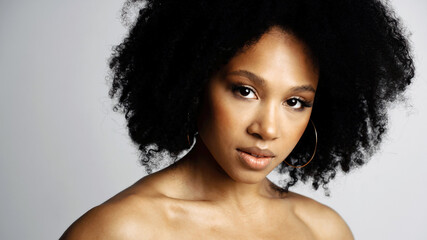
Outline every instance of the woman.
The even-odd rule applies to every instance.
[[[414,75],[414,69],[407,41],[396,18],[382,2],[374,0],[296,1],[189,1],[146,1],[124,42],[117,47],[110,63],[114,78],[109,96],[118,98],[116,109],[125,113],[131,138],[139,147],[142,162],[148,173],[152,173],[78,219],[64,234],[63,239],[353,239],[352,233],[343,219],[330,208],[308,198],[288,190],[298,181],[311,181],[315,189],[322,185],[325,189],[339,168],[345,172],[364,164],[377,148],[386,129],[386,107],[406,89]],[[288,177],[282,187],[274,184],[265,177],[276,167],[280,173]],[[178,161],[167,164],[165,154]],[[168,167],[152,174],[160,166],[168,164]],[[193,146],[183,158],[179,154]]]

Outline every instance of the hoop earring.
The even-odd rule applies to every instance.
[[[187,133],[187,141],[189,145],[189,147],[191,147],[195,141],[191,142],[190,141],[189,133]],[[198,134],[197,130],[192,136],[192,139],[194,139],[194,137],[198,135]]]
[[[317,144],[318,140],[317,131],[313,121],[310,118],[310,122],[311,122],[315,132],[315,141],[316,139],[314,151],[309,161],[307,162],[303,165],[299,166],[295,166],[285,161],[287,160],[283,160],[287,165],[298,169],[301,168],[302,168],[309,164],[313,159],[316,153],[317,148]]]
[[[192,145],[189,138],[189,134],[187,132],[187,141],[189,145],[190,148]]]

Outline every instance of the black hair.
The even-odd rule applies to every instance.
[[[211,76],[246,46],[253,44],[271,27],[276,26],[294,35],[308,46],[311,55],[319,70],[319,83],[311,118],[316,126],[319,138],[315,159],[304,168],[296,169],[282,163],[279,167],[280,173],[289,173],[290,179],[282,186],[285,191],[299,181],[311,180],[314,188],[327,187],[328,182],[335,177],[338,168],[345,172],[364,164],[377,149],[387,129],[387,108],[391,102],[399,99],[414,77],[414,66],[407,38],[403,27],[391,8],[384,2],[377,0],[219,0],[212,1],[200,0],[149,0],[145,1],[127,0],[125,10],[134,5],[143,5],[123,42],[116,46],[110,61],[112,77],[110,97],[118,99],[114,109],[125,114],[130,137],[140,150],[142,162],[149,174],[159,163],[155,155],[166,150],[175,161],[178,154],[189,147],[187,135],[192,136],[197,132],[196,119],[203,88]],[[286,162],[301,164],[311,157],[312,151],[306,146],[314,146],[313,138],[304,135]]]

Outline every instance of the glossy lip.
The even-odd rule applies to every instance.
[[[261,149],[257,147],[250,147],[246,148],[237,148],[237,150],[248,153],[252,155],[256,155],[256,157],[275,157],[274,153],[268,149]]]
[[[252,147],[248,148],[242,148],[236,149],[238,152],[239,157],[242,162],[250,168],[256,170],[262,170],[266,168],[272,161],[272,160],[275,156],[274,155],[270,150],[266,149],[260,149],[256,147]]]

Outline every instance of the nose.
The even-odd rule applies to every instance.
[[[278,116],[278,110],[274,104],[267,104],[260,108],[250,125],[248,126],[247,131],[251,135],[263,140],[272,140],[276,139],[280,137],[279,125]]]

